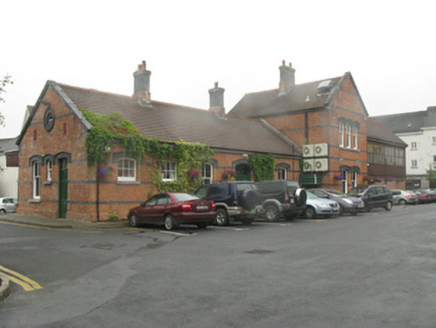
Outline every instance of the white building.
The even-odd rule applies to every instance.
[[[406,186],[411,189],[436,187],[436,185],[431,185],[428,176],[428,171],[436,171],[436,106],[428,107],[426,111],[411,112],[407,113],[379,116],[372,117],[387,126],[409,146],[406,149],[406,177],[407,181]]]
[[[12,197],[17,200],[18,194],[18,170],[19,172],[18,164],[12,167],[8,165],[7,157],[6,154],[12,152],[18,152],[18,147],[15,143],[18,138],[11,138],[7,139],[0,139],[0,197]]]

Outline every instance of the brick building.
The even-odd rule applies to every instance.
[[[210,91],[210,109],[206,111],[152,100],[150,96],[150,73],[143,62],[134,74],[134,96],[124,96],[71,86],[51,81],[47,82],[29,116],[18,139],[19,151],[18,213],[30,215],[40,215],[53,218],[65,218],[81,220],[106,220],[112,213],[122,218],[126,217],[128,209],[136,205],[157,191],[151,175],[160,169],[162,179],[168,181],[177,179],[178,171],[177,164],[171,157],[161,166],[156,166],[156,160],[147,155],[140,161],[125,155],[122,145],[117,144],[109,149],[109,164],[114,170],[103,179],[99,178],[99,167],[88,164],[88,154],[85,146],[86,138],[93,127],[83,114],[82,109],[99,114],[118,112],[138,129],[144,137],[155,138],[168,143],[183,141],[207,144],[215,153],[211,162],[199,168],[206,183],[219,181],[224,171],[230,169],[235,170],[239,179],[252,179],[249,156],[253,154],[273,154],[275,162],[275,173],[278,179],[298,180],[300,169],[301,149],[264,120],[224,115],[224,90],[217,85]]]
[[[337,189],[346,192],[356,185],[374,181],[368,179],[367,144],[370,136],[367,131],[368,113],[351,74],[347,72],[343,76],[302,84],[295,84],[295,70],[291,65],[286,66],[284,62],[279,68],[280,72],[280,80],[278,89],[246,94],[229,113],[231,114],[264,120],[293,142],[302,147],[304,156],[303,169],[304,173],[300,175],[300,184],[307,186],[318,186]],[[384,138],[391,141],[395,136],[384,128],[383,138],[373,138],[372,143],[384,143]],[[390,185],[394,187],[404,187],[398,176],[393,180],[389,179]],[[396,147],[404,149],[406,145],[397,139]],[[371,134],[377,134],[377,130],[371,130]]]

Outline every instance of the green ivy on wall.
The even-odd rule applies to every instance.
[[[80,109],[85,117],[93,126],[86,139],[86,146],[89,166],[99,162],[105,162],[109,159],[110,151],[107,151],[115,144],[120,142],[123,146],[126,154],[139,160],[146,154],[157,160],[156,170],[152,174],[152,178],[153,182],[160,192],[192,192],[202,184],[202,180],[201,175],[188,174],[194,170],[201,172],[204,164],[211,161],[213,154],[208,145],[197,143],[191,143],[182,141],[171,143],[166,142],[156,139],[144,137],[137,128],[133,126],[130,122],[123,119],[120,113],[116,112],[108,115],[97,114],[86,110]],[[162,180],[159,169],[165,160],[173,160],[177,165],[177,180],[167,182]]]
[[[274,180],[274,156],[271,154],[254,154],[250,156],[250,165],[253,173],[254,181],[261,181]]]

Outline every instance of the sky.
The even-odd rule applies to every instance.
[[[144,59],[147,63],[147,69],[152,72],[150,86],[152,100],[205,109],[209,108],[209,91],[217,81],[225,90],[224,99],[227,113],[247,93],[279,88],[279,67],[284,60],[295,68],[297,84],[332,78],[351,72],[369,115],[373,116],[426,110],[428,106],[436,106],[436,49],[434,19],[434,5],[431,0],[402,1],[378,0],[355,1],[329,0],[275,0],[263,1],[227,0],[143,1],[81,0],[70,1],[32,0],[0,0],[0,76],[11,75],[14,83],[7,86],[0,112],[5,118],[5,126],[0,127],[0,138],[16,137],[20,134],[26,107],[35,104],[47,80],[52,80],[69,85],[129,96],[133,94],[133,73]]]

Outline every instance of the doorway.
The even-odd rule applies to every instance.
[[[58,205],[59,203],[58,214],[58,218],[63,218],[65,219],[67,214],[68,196],[68,162],[66,158],[61,158],[63,159],[59,159],[59,198]]]

